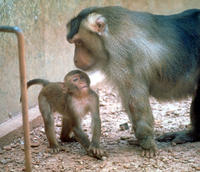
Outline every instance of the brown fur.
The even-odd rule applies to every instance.
[[[107,153],[100,148],[99,142],[100,142],[101,125],[101,121],[99,115],[99,101],[98,96],[90,87],[90,80],[86,73],[78,70],[74,70],[67,74],[64,80],[66,82],[61,82],[53,83],[46,80],[40,79],[36,79],[32,80],[27,83],[28,87],[35,84],[39,84],[44,85],[38,97],[39,104],[39,108],[44,120],[45,128],[45,132],[49,142],[50,147],[53,152],[57,152],[61,149],[56,139],[55,131],[54,126],[53,112],[57,111],[59,113],[63,116],[62,121],[62,129],[60,139],[64,142],[68,142],[78,140],[78,141],[86,151],[89,155],[98,158],[100,158]],[[83,130],[81,125],[82,117],[86,115],[89,111],[91,113],[92,121],[91,125],[92,129],[92,138],[91,143],[89,140]],[[75,137],[72,136],[72,132],[74,133]]]

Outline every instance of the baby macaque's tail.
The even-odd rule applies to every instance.
[[[36,78],[38,79],[34,79],[27,82],[27,90],[30,86],[35,85],[42,85],[43,87],[51,83],[50,82],[50,81],[43,79]],[[21,103],[22,99],[20,96],[20,101]]]
[[[27,88],[31,87],[30,86],[38,84],[38,85],[42,85],[43,87],[51,83],[50,82],[50,81],[43,79],[41,79],[37,78],[39,79],[34,79],[27,82]]]

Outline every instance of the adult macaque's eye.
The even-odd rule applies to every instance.
[[[77,45],[81,45],[83,42],[80,40],[76,40],[78,41],[75,41],[76,46]]]

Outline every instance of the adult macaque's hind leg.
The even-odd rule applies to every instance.
[[[43,118],[45,128],[45,132],[48,140],[49,142],[50,148],[54,149],[53,150],[53,153],[55,153],[59,152],[60,149],[58,143],[56,139],[54,124],[54,120],[52,111],[51,107],[44,96],[39,96],[39,108]]]
[[[198,138],[197,140],[198,136],[196,138],[195,134],[196,135],[194,131],[195,130],[190,129],[192,130],[188,130],[176,132],[167,133],[155,139],[160,142],[171,141],[172,141],[172,143],[180,144],[188,142],[192,142],[197,141],[200,139],[200,136],[199,139]]]
[[[62,129],[60,138],[62,142],[70,142],[77,141],[76,137],[75,136],[75,135],[70,136],[72,135],[70,134],[74,134],[72,132],[72,127],[71,123],[72,124],[70,120],[65,117],[63,117],[62,120]]]
[[[192,129],[184,131],[181,131],[177,132],[167,133],[155,139],[158,141],[160,141],[160,142],[169,140],[176,144],[180,143],[191,142],[200,141],[200,79],[198,85],[196,92],[196,93],[193,98],[190,110],[190,117],[192,128]]]

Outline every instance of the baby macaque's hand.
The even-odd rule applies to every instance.
[[[98,147],[93,147],[95,146],[90,145],[90,147],[87,152],[87,153],[89,156],[94,157],[98,159],[102,159],[104,155],[105,156],[108,156],[108,152]]]

